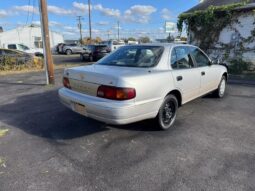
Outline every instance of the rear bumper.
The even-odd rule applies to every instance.
[[[146,119],[153,118],[157,115],[157,111],[155,112],[148,112],[149,105],[144,104],[136,106],[134,102],[122,102],[118,101],[106,100],[101,98],[90,96],[75,92],[66,88],[61,88],[58,93],[61,101],[65,106],[76,112],[74,108],[74,103],[78,103],[84,105],[86,109],[86,113],[83,113],[84,116],[92,118],[105,123],[116,125],[122,125],[131,123],[139,121]]]

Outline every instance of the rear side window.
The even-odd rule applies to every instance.
[[[108,47],[106,46],[97,46],[94,48],[98,51],[107,50]]]
[[[173,69],[186,69],[193,68],[194,66],[194,62],[193,64],[192,58],[189,51],[188,47],[174,47],[171,54],[171,65]]]
[[[16,51],[17,48],[15,44],[10,44],[9,46],[8,44],[8,49],[15,49]]]

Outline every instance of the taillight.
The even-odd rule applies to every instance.
[[[64,87],[69,88],[67,89],[71,89],[71,86],[68,78],[67,77],[63,77],[63,83]]]
[[[118,87],[106,86],[103,85],[99,87],[97,91],[97,96],[100,97],[107,99],[116,100],[120,100],[120,101],[133,99],[134,98],[136,97],[136,92],[134,88],[120,88]]]

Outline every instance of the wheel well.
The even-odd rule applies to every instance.
[[[177,98],[178,102],[178,104],[179,108],[182,104],[182,97],[180,91],[176,90],[172,90],[172,91],[168,93],[168,95],[171,94],[175,96]]]
[[[72,53],[72,50],[70,49],[66,49],[66,53],[67,51],[71,51]]]
[[[222,75],[225,76],[227,82],[228,80],[228,74],[226,72]]]

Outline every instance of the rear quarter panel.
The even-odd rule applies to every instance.
[[[118,85],[118,86],[123,87],[132,87],[136,89],[136,93],[135,104],[142,107],[149,112],[157,112],[159,109],[165,97],[170,91],[174,89],[174,84],[173,79],[171,73],[172,72],[168,70],[165,70],[161,71],[149,71],[146,73],[142,75],[129,77],[124,77],[119,80]]]

